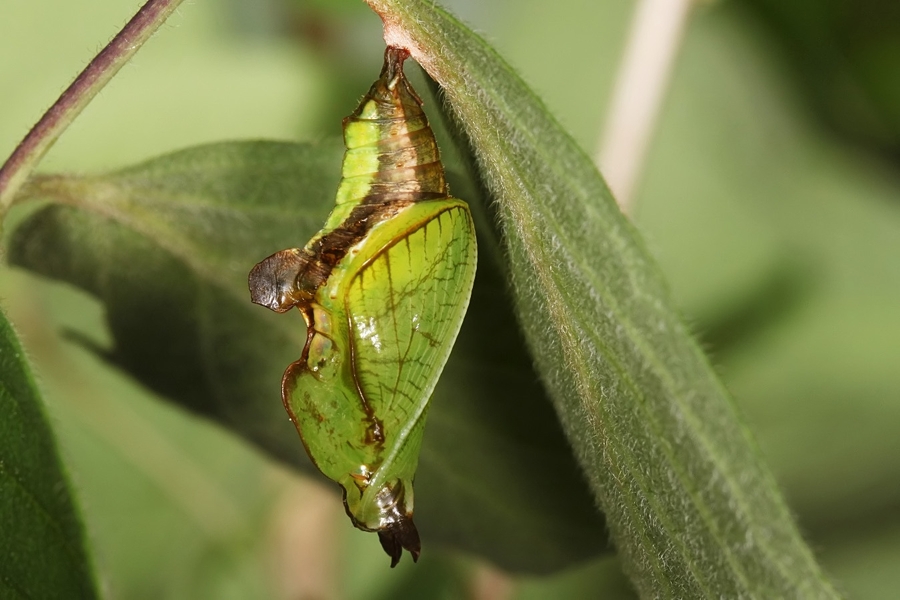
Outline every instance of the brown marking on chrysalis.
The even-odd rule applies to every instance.
[[[261,261],[251,270],[248,280],[252,301],[277,312],[285,312],[296,305],[307,323],[307,336],[300,359],[289,365],[282,378],[282,399],[295,427],[297,422],[289,403],[297,378],[310,370],[308,363],[311,345],[318,331],[313,306],[320,289],[325,285],[335,267],[344,259],[351,248],[361,242],[376,225],[393,217],[402,209],[418,201],[449,198],[449,192],[435,139],[422,109],[422,101],[409,84],[403,72],[403,61],[410,56],[406,49],[388,45],[380,78],[375,82],[354,112],[344,120],[344,130],[352,123],[365,121],[377,128],[378,139],[374,144],[378,158],[378,170],[370,175],[368,191],[338,226],[314,238],[302,249],[282,250]],[[385,510],[386,524],[377,530],[382,547],[391,558],[391,567],[397,565],[405,548],[417,562],[420,552],[420,539],[411,514],[403,513],[405,491],[402,482],[396,481],[384,486],[378,493],[378,502]],[[385,438],[383,424],[375,415],[362,390],[358,390],[367,424],[364,443],[370,446],[383,445]],[[374,102],[377,108],[375,117],[364,119],[361,114],[369,102]],[[347,512],[358,528],[367,529],[355,520],[348,507]],[[351,368],[356,368],[351,341]],[[369,485],[354,478],[358,486]],[[308,455],[312,456],[302,436]]]
[[[333,269],[346,255],[350,248],[360,242],[375,225],[394,216],[400,209],[418,201],[450,197],[437,145],[421,106],[421,102],[403,74],[403,61],[410,55],[404,48],[388,47],[385,52],[385,62],[379,79],[374,83],[355,112],[344,120],[344,128],[351,121],[362,121],[361,112],[371,99],[380,107],[375,121],[387,128],[403,125],[410,118],[421,119],[425,125],[422,129],[393,136],[386,136],[377,142],[379,150],[379,170],[373,174],[368,192],[339,226],[312,241],[306,248],[280,251],[258,263],[250,273],[249,282],[252,301],[278,312],[284,312],[295,306],[299,307],[313,301],[318,290],[328,279]]]

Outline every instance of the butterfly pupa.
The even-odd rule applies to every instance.
[[[252,301],[280,313],[297,308],[307,324],[306,341],[298,360],[287,367],[282,380],[283,403],[317,469],[342,487],[345,508],[355,527],[377,533],[393,568],[406,548],[416,561],[420,552],[419,534],[413,521],[413,484],[430,398],[460,329],[471,296],[476,264],[475,230],[467,203],[450,196],[439,151],[419,99],[402,71],[408,51],[388,46],[381,74],[354,112],[342,122],[346,148],[335,206],[322,229],[302,248],[283,249],[257,264],[248,275]]]

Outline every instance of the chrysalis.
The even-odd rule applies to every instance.
[[[473,223],[466,203],[449,195],[436,142],[418,98],[402,72],[407,50],[388,46],[382,72],[354,113],[343,122],[346,149],[336,203],[322,230],[301,249],[285,249],[258,263],[248,275],[252,301],[280,313],[297,307],[307,323],[306,342],[299,359],[287,367],[282,380],[283,402],[311,458],[322,473],[342,486],[346,511],[357,528],[378,533],[382,545],[395,567],[405,547],[416,561],[420,552],[420,538],[413,522],[413,483],[429,400],[459,331],[470,297],[475,273],[476,245]]]

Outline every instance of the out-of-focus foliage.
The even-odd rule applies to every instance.
[[[248,303],[247,268],[255,261],[313,236],[329,213],[338,181],[343,144],[337,138],[314,144],[255,142],[211,144],[171,154],[119,172],[91,177],[39,177],[22,194],[70,206],[49,206],[29,217],[10,235],[9,263],[82,288],[103,303],[113,341],[109,349],[85,341],[99,355],[157,393],[238,433],[277,459],[310,473],[314,472],[280,401],[281,372],[301,354],[306,333],[299,314],[277,315]],[[491,239],[481,236],[484,251],[466,321],[434,395],[416,481],[416,522],[424,539],[476,552],[509,569],[545,573],[601,551],[606,545],[605,531],[521,342],[500,271],[492,261]],[[532,480],[547,486],[539,493],[530,493]]]
[[[699,16],[690,32],[647,172],[637,220],[655,243],[658,256],[686,310],[710,344],[710,352],[754,430],[808,536],[839,583],[853,597],[885,597],[899,585],[887,568],[900,557],[900,485],[900,440],[896,434],[900,416],[900,335],[900,271],[895,267],[900,248],[900,178],[876,156],[860,156],[838,145],[814,127],[807,105],[798,103],[791,82],[766,63],[774,59],[739,12],[722,10]],[[841,548],[845,543],[865,550],[867,561],[850,559]]]
[[[769,0],[740,0],[767,28],[789,60],[795,80],[805,92],[807,100],[827,125],[846,136],[893,153],[895,157],[900,156],[900,72],[900,4],[894,0],[832,0],[825,2]]]
[[[895,268],[900,251],[900,176],[876,157],[847,151],[811,117],[823,111],[800,93],[808,80],[840,90],[840,76],[816,59],[785,70],[783,54],[769,46],[773,35],[748,11],[724,1],[701,9],[688,31],[639,196],[636,220],[660,263],[685,314],[700,332],[825,566],[851,598],[889,598],[900,586],[896,566],[900,559],[900,453],[896,424],[900,422],[900,271]],[[435,551],[426,553],[419,565],[387,570],[376,542],[346,526],[335,496],[316,494],[230,436],[169,406],[59,335],[69,329],[105,344],[109,337],[98,303],[65,285],[52,284],[4,267],[0,277],[0,295],[39,373],[55,431],[84,512],[101,582],[111,595],[130,598],[285,597],[299,590],[326,589],[348,598],[421,597],[445,591],[448,598],[471,586],[469,561]],[[61,139],[44,164],[50,170],[110,170],[188,145],[238,138],[307,139],[339,131],[339,122],[367,87],[381,60],[380,23],[368,10],[323,1],[233,0],[227,3],[187,3]],[[595,143],[633,4],[630,0],[608,2],[497,0],[447,3],[491,39],[587,150]],[[14,2],[0,3],[0,155],[5,156],[60,90],[138,6],[111,0]],[[897,139],[895,54],[896,22],[856,2],[853,19],[830,17],[834,3],[770,3],[770,11],[798,13],[780,37],[785,45],[810,46],[795,29],[806,24],[853,24],[858,52],[863,89],[880,90],[862,111],[836,102],[834,122],[849,122],[880,144]],[[521,598],[620,597],[611,590],[625,588],[615,560],[606,558],[554,576],[518,582]],[[326,549],[304,554],[307,538],[291,539],[292,524],[306,520],[303,530]],[[871,126],[871,105],[882,125]]]
[[[369,0],[385,21],[389,43],[409,44],[412,55],[445,91],[447,107],[467,136],[481,179],[496,205],[517,316],[536,367],[600,509],[605,513],[610,535],[637,591],[644,597],[751,596],[780,597],[796,596],[837,597],[805,544],[767,468],[734,409],[732,401],[675,308],[668,287],[639,234],[622,213],[592,161],[504,60],[481,38],[441,8],[411,0]]]
[[[93,572],[84,545],[82,527],[70,494],[69,485],[57,453],[53,435],[46,420],[40,395],[23,349],[5,314],[0,310],[0,413],[4,416],[0,422],[0,532],[0,595],[7,597],[59,597],[74,594],[82,598],[96,597]]]

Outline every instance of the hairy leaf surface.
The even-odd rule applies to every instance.
[[[481,39],[435,4],[398,0],[368,0],[384,21],[386,42],[411,49],[412,56],[443,88],[448,104],[469,139],[483,177],[496,202],[509,260],[517,311],[539,371],[599,503],[606,515],[616,544],[639,592],[648,597],[830,597],[834,592],[805,545],[782,498],[726,392],[674,308],[665,282],[635,229],[620,212],[596,167],[509,66]]]

